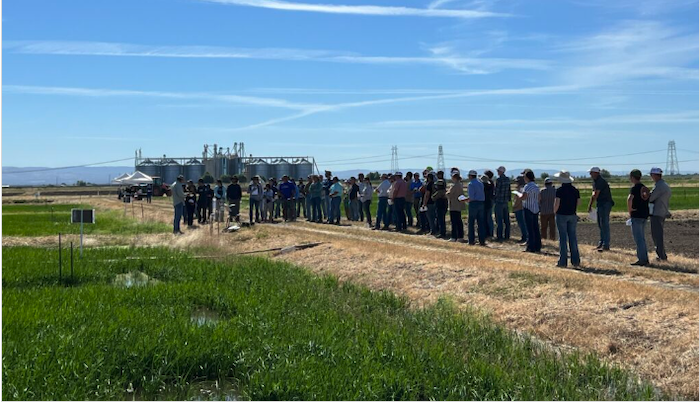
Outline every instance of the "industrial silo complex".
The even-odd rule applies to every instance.
[[[257,175],[267,180],[272,177],[279,178],[286,175],[294,179],[305,178],[314,173],[319,174],[314,158],[310,156],[260,156],[246,155],[244,143],[234,143],[233,148],[226,148],[216,145],[204,145],[202,154],[197,156],[183,156],[142,157],[141,149],[136,151],[135,164],[135,169],[150,176],[161,178],[163,183],[168,184],[173,183],[180,174],[187,180],[197,181],[208,172],[214,179],[218,179],[225,175],[242,175],[249,179]]]

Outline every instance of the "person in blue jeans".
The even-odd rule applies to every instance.
[[[602,177],[600,167],[591,167],[588,172],[593,180],[593,192],[588,205],[588,213],[592,211],[593,202],[596,202],[597,210],[597,223],[599,227],[600,234],[600,238],[597,249],[600,252],[610,250],[610,214],[614,204],[609,185],[606,180]]]
[[[571,264],[576,267],[580,265],[580,257],[578,248],[576,231],[578,219],[576,212],[580,197],[579,190],[575,188],[572,184],[574,180],[568,171],[560,171],[553,176],[562,184],[556,191],[556,197],[554,203],[555,220],[559,235],[559,248],[560,256],[557,265],[559,267],[567,267],[569,250],[571,252]]]
[[[468,174],[469,178],[469,182],[467,186],[468,197],[467,201],[469,205],[468,210],[469,214],[468,219],[468,240],[470,245],[475,245],[475,229],[474,225],[478,224],[478,237],[480,245],[486,246],[486,236],[488,232],[485,216],[485,208],[484,203],[486,195],[485,195],[483,182],[477,178],[477,172],[471,169]]]
[[[340,208],[343,195],[343,188],[339,181],[337,177],[332,178],[332,184],[330,188],[329,194],[331,207],[331,212],[330,219],[328,223],[333,224],[340,225],[341,208]]]
[[[636,244],[637,261],[631,264],[634,266],[646,266],[649,264],[648,251],[645,238],[645,228],[649,213],[649,204],[650,190],[641,182],[642,172],[637,169],[633,169],[629,176],[630,180],[633,185],[627,199],[627,206],[632,225],[632,232],[634,240]]]
[[[378,194],[378,205],[376,218],[375,225],[373,230],[379,230],[382,222],[384,226],[384,230],[388,230],[389,221],[389,217],[387,211],[389,195],[389,188],[392,186],[386,174],[382,174],[381,178],[381,182],[374,191]]]
[[[185,194],[184,187],[184,176],[180,175],[177,178],[176,182],[173,183],[171,187],[172,193],[172,199],[174,210],[173,233],[178,235],[183,233],[180,228],[180,223],[183,217],[184,213]]]
[[[510,236],[510,227],[509,206],[511,199],[510,178],[505,175],[506,167],[500,166],[497,170],[498,177],[496,180],[494,192],[494,208],[495,212],[497,241],[509,240]]]
[[[330,188],[333,184],[332,179],[332,173],[329,171],[325,171],[325,178],[322,182],[323,191],[322,204],[322,211],[325,215],[325,219],[329,224],[331,220],[330,218],[331,208],[331,200],[329,194]]]

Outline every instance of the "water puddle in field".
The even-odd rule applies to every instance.
[[[233,382],[228,380],[205,380],[201,381],[192,381],[186,389],[181,385],[164,386],[156,395],[147,395],[142,390],[127,389],[124,400],[138,401],[143,400],[175,400],[198,401],[235,401],[239,400],[237,395],[236,388]]]
[[[198,308],[192,312],[190,319],[191,322],[198,326],[213,326],[217,324],[220,320],[220,315],[215,311],[205,308]]]
[[[138,271],[133,271],[128,273],[116,275],[116,276],[113,282],[113,285],[127,288],[136,287],[155,284],[159,282],[158,280],[150,277],[146,274],[142,272]]]

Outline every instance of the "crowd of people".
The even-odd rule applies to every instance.
[[[526,169],[513,179],[506,175],[506,168],[502,166],[495,171],[487,170],[481,174],[471,169],[463,179],[459,169],[452,167],[447,178],[444,171],[425,170],[421,173],[406,173],[382,174],[377,184],[362,173],[343,182],[326,170],[324,175],[310,175],[297,181],[285,175],[278,182],[274,177],[265,182],[258,176],[253,177],[247,188],[250,222],[262,223],[281,218],[286,222],[293,222],[300,218],[310,222],[340,225],[342,208],[348,221],[364,222],[372,229],[407,233],[409,227],[418,228],[410,233],[432,236],[450,241],[485,246],[488,241],[502,242],[511,239],[511,208],[521,234],[519,242],[527,253],[540,253],[543,239],[559,240],[560,255],[557,266],[566,267],[569,262],[574,266],[581,264],[577,238],[578,208],[581,196],[570,173],[564,170],[544,179],[542,189],[536,182],[534,171]],[[637,249],[637,261],[631,265],[646,266],[649,261],[644,233],[647,220],[651,219],[651,229],[658,260],[666,260],[663,236],[664,221],[669,215],[670,188],[663,179],[661,169],[655,167],[649,172],[655,186],[651,190],[642,183],[642,172],[636,169],[628,174],[632,185],[627,201],[628,221]],[[211,219],[223,219],[223,206],[228,205],[230,214],[238,219],[243,190],[236,176],[226,188],[219,179],[213,189],[201,180],[196,185],[180,176],[172,186],[173,203],[175,208],[174,233],[180,234],[180,219],[192,226],[195,215],[201,225]],[[597,166],[588,170],[592,180],[592,193],[587,205],[590,216],[597,221],[600,237],[597,248],[599,252],[610,250],[610,216],[614,202],[610,188]],[[373,220],[371,207],[375,194],[377,201],[376,215]],[[467,209],[466,238],[462,214]],[[450,219],[450,234],[447,228],[448,211]]]

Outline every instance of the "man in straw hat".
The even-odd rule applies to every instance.
[[[568,260],[568,253],[570,252],[572,266],[580,266],[580,257],[578,247],[576,230],[578,219],[576,212],[580,198],[579,190],[573,186],[573,179],[568,171],[563,170],[553,176],[562,184],[556,191],[556,196],[554,200],[554,205],[555,219],[559,235],[559,249],[560,255],[557,267],[566,267]]]
[[[661,168],[653,167],[650,172],[652,179],[655,183],[650,195],[649,201],[651,205],[650,210],[651,214],[650,218],[652,239],[653,239],[657,255],[657,260],[665,261],[667,257],[664,246],[664,227],[665,219],[670,216],[669,209],[669,203],[671,196],[671,189],[662,177],[663,172]]]

